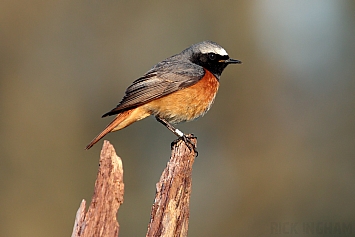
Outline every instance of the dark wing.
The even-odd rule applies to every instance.
[[[160,98],[174,92],[190,86],[198,82],[204,75],[204,69],[198,65],[188,62],[166,60],[156,65],[143,76],[132,83],[127,89],[124,97],[117,107],[102,116],[102,117],[117,114],[124,110],[133,108],[149,102],[155,99]]]

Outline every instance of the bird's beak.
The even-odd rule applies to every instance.
[[[230,58],[224,61],[226,64],[241,64],[243,63],[239,60],[237,60],[235,59]]]

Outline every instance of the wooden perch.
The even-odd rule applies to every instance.
[[[123,179],[123,172],[122,161],[116,154],[113,146],[108,141],[104,141],[100,156],[99,170],[95,184],[95,191],[91,203],[87,212],[85,214],[85,200],[83,200],[77,212],[74,226],[72,234],[72,237],[112,237],[118,237],[119,225],[116,219],[116,215],[119,208],[123,201],[124,188]]]
[[[192,168],[195,157],[195,153],[190,151],[184,142],[178,139],[178,142],[173,144],[171,158],[161,176],[160,180],[156,186],[156,193],[154,203],[151,212],[151,218],[148,227],[147,237],[155,237],[159,236],[170,237],[187,236],[189,216],[189,204],[191,192],[191,185],[192,181],[191,177],[192,173]],[[197,139],[192,137],[191,141],[196,145]]]
[[[195,157],[195,153],[189,149],[183,141],[179,140],[172,144],[172,153],[171,158],[161,176],[160,180],[156,185],[156,193],[154,203],[152,207],[150,222],[148,228],[147,237],[160,237],[187,236],[189,216],[189,203],[191,192],[191,183],[192,167]],[[88,210],[85,214],[85,200],[83,200],[77,212],[73,230],[72,237],[118,237],[119,225],[116,219],[116,214],[120,206],[123,202],[123,195],[124,191],[122,161],[116,154],[112,145],[107,141],[105,141],[100,156],[100,163],[93,198]],[[195,147],[197,142],[196,138],[190,138]]]

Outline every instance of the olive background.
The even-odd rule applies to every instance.
[[[219,92],[211,109],[203,118],[177,126],[180,130],[197,135],[199,155],[194,163],[189,236],[271,236],[287,234],[289,228],[275,234],[274,224],[298,223],[297,236],[308,236],[302,230],[302,223],[349,223],[355,232],[355,21],[355,1],[344,1],[284,1],[280,0],[240,1],[70,1],[49,0],[45,1],[3,0],[0,4],[0,162],[0,236],[71,236],[76,212],[82,199],[91,200],[102,141],[88,151],[83,148],[110,122],[111,118],[100,119],[101,115],[115,107],[132,81],[138,78],[158,62],[200,41],[211,40],[223,46],[231,57],[242,61],[243,65],[230,65],[222,74]],[[121,131],[109,134],[105,138],[113,144],[118,155],[123,159],[125,190],[124,202],[119,211],[120,236],[145,236],[155,192],[155,185],[169,158],[170,144],[176,137],[153,118],[149,117]],[[334,236],[331,230],[326,230],[322,236]]]

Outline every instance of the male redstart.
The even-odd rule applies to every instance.
[[[204,115],[210,108],[215,98],[219,86],[219,82],[222,71],[230,64],[240,64],[241,61],[229,58],[226,50],[216,43],[209,41],[204,41],[193,45],[179,53],[162,61],[157,64],[140,78],[136,80],[128,87],[122,100],[116,107],[101,117],[116,115],[113,121],[97,136],[87,145],[86,149],[90,148],[107,134],[124,128],[135,122],[152,115],[178,137],[183,139],[190,149],[192,144],[186,135],[171,125],[186,121],[190,121]],[[192,149],[196,150],[193,145]]]

